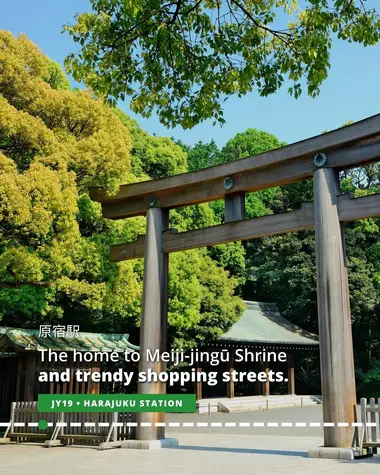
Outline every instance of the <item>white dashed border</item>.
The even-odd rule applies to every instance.
[[[368,422],[365,424],[358,422],[351,423],[345,422],[340,422],[336,423],[332,422],[327,422],[323,423],[319,422],[250,422],[181,422],[157,422],[153,424],[156,427],[169,427],[173,428],[186,427],[186,428],[195,427],[205,428],[210,427],[218,427],[233,428],[240,427],[249,428],[251,427],[256,428],[261,427],[272,428],[276,428],[280,427],[285,428],[294,427],[299,428],[314,427],[312,428],[325,427],[364,427],[376,427],[377,424],[373,422]],[[100,422],[96,424],[95,422],[71,422],[70,424],[62,422],[57,422],[55,427],[81,427],[82,425],[85,427],[109,427],[111,424],[107,422]],[[26,423],[20,422],[16,422],[12,425],[15,427],[38,427],[38,422],[32,422]],[[136,422],[128,422],[124,424],[129,427],[137,427],[139,424]],[[146,422],[141,422],[140,427],[152,427],[152,423]],[[0,423],[0,427],[8,428],[11,424],[11,422]],[[124,423],[114,423],[114,427],[123,427]],[[53,423],[48,423],[48,427],[53,427]]]

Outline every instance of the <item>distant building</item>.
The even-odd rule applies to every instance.
[[[286,369],[278,363],[272,365],[267,363],[257,363],[242,362],[234,364],[232,356],[224,371],[240,371],[244,370],[257,372],[268,371],[272,368],[278,370],[283,369],[287,380],[287,394],[296,395],[294,371],[294,355],[301,350],[318,350],[319,345],[317,336],[303,329],[287,320],[280,315],[275,304],[245,301],[247,307],[242,316],[214,345],[210,345],[209,350],[218,349],[227,349],[234,353],[237,348],[248,349],[253,352],[262,350],[280,352],[286,352],[287,356]],[[256,382],[257,383],[236,385],[232,382],[223,385],[214,388],[206,387],[200,383],[196,383],[196,390],[197,400],[207,397],[226,397],[232,398],[236,396],[259,395],[269,396],[271,392],[271,384],[268,380],[264,383]],[[280,389],[285,392],[283,384],[273,383],[277,387],[276,392]]]
[[[75,382],[72,376],[69,383],[39,383],[38,378],[39,371],[61,371],[70,367],[71,374],[77,369],[85,369],[89,371],[99,371],[100,363],[74,363],[70,352],[76,351],[99,352],[113,352],[138,351],[139,347],[132,345],[129,341],[129,334],[112,334],[80,332],[79,336],[71,338],[50,336],[40,337],[40,330],[21,329],[0,327],[0,419],[9,420],[10,407],[12,402],[25,401],[37,401],[38,393],[57,394],[100,394],[100,383],[88,382]],[[68,352],[68,362],[41,362],[40,349],[50,349],[57,352],[62,351]]]

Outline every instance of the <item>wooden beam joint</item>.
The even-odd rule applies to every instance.
[[[225,203],[225,222],[230,222],[245,219],[245,193],[239,192],[241,193],[235,193],[227,194],[224,199]]]

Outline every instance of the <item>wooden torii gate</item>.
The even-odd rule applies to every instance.
[[[355,435],[352,423],[356,421],[356,393],[349,297],[344,238],[342,223],[380,215],[380,194],[357,198],[339,193],[338,171],[380,160],[380,114],[343,128],[255,156],[171,177],[121,186],[117,194],[111,198],[101,189],[91,189],[91,199],[101,202],[104,218],[119,219],[146,214],[146,235],[138,238],[135,242],[111,246],[110,257],[112,261],[145,258],[140,345],[142,355],[148,349],[165,351],[167,343],[167,311],[168,253],[233,241],[251,239],[288,232],[315,228],[317,271],[318,310],[324,423],[335,423],[324,429],[324,443],[326,447],[351,447]],[[252,219],[245,219],[245,193],[300,181],[313,177],[314,187],[314,203],[304,203],[299,210]],[[221,199],[225,200],[225,224],[179,233],[169,227],[169,211],[173,208]],[[156,422],[164,422],[165,413],[138,413],[138,422],[149,423],[137,427],[137,440],[154,440],[164,438],[164,427],[156,427]],[[144,384],[139,385],[139,393],[166,393],[165,384]],[[163,363],[148,363],[141,357],[140,371],[166,371]],[[349,423],[345,427],[337,423]]]

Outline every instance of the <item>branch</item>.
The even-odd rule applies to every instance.
[[[200,5],[203,0],[199,0],[195,5],[185,12],[182,12],[179,14],[183,15],[187,15],[191,13],[193,11]]]
[[[231,2],[241,9],[244,14],[259,28],[270,33],[275,36],[279,39],[283,41],[287,44],[288,44],[282,36],[283,35],[285,35],[292,38],[294,35],[290,33],[283,31],[273,30],[259,23],[250,13],[244,6],[239,4],[236,0],[231,0]]]
[[[156,15],[164,11],[168,7],[175,5],[177,5],[177,2],[171,2],[166,4],[155,10],[151,13],[125,31],[121,31],[120,36],[116,36],[115,40],[110,45],[106,43],[100,42],[104,48],[108,48],[113,49],[117,46],[119,41],[123,41],[127,44],[131,43],[137,39],[143,34],[147,32],[146,27],[143,30],[127,40],[128,35],[138,28],[141,25],[148,22]],[[180,2],[183,0],[179,0]]]
[[[44,287],[49,287],[53,284],[50,282],[31,282],[25,281],[27,282],[19,282],[15,283],[9,282],[0,282],[0,289],[3,288],[20,288],[24,286]]]
[[[178,0],[177,5],[176,3],[176,8],[173,14],[173,16],[168,25],[174,24],[176,21],[179,14],[179,13],[181,6],[182,0]]]

